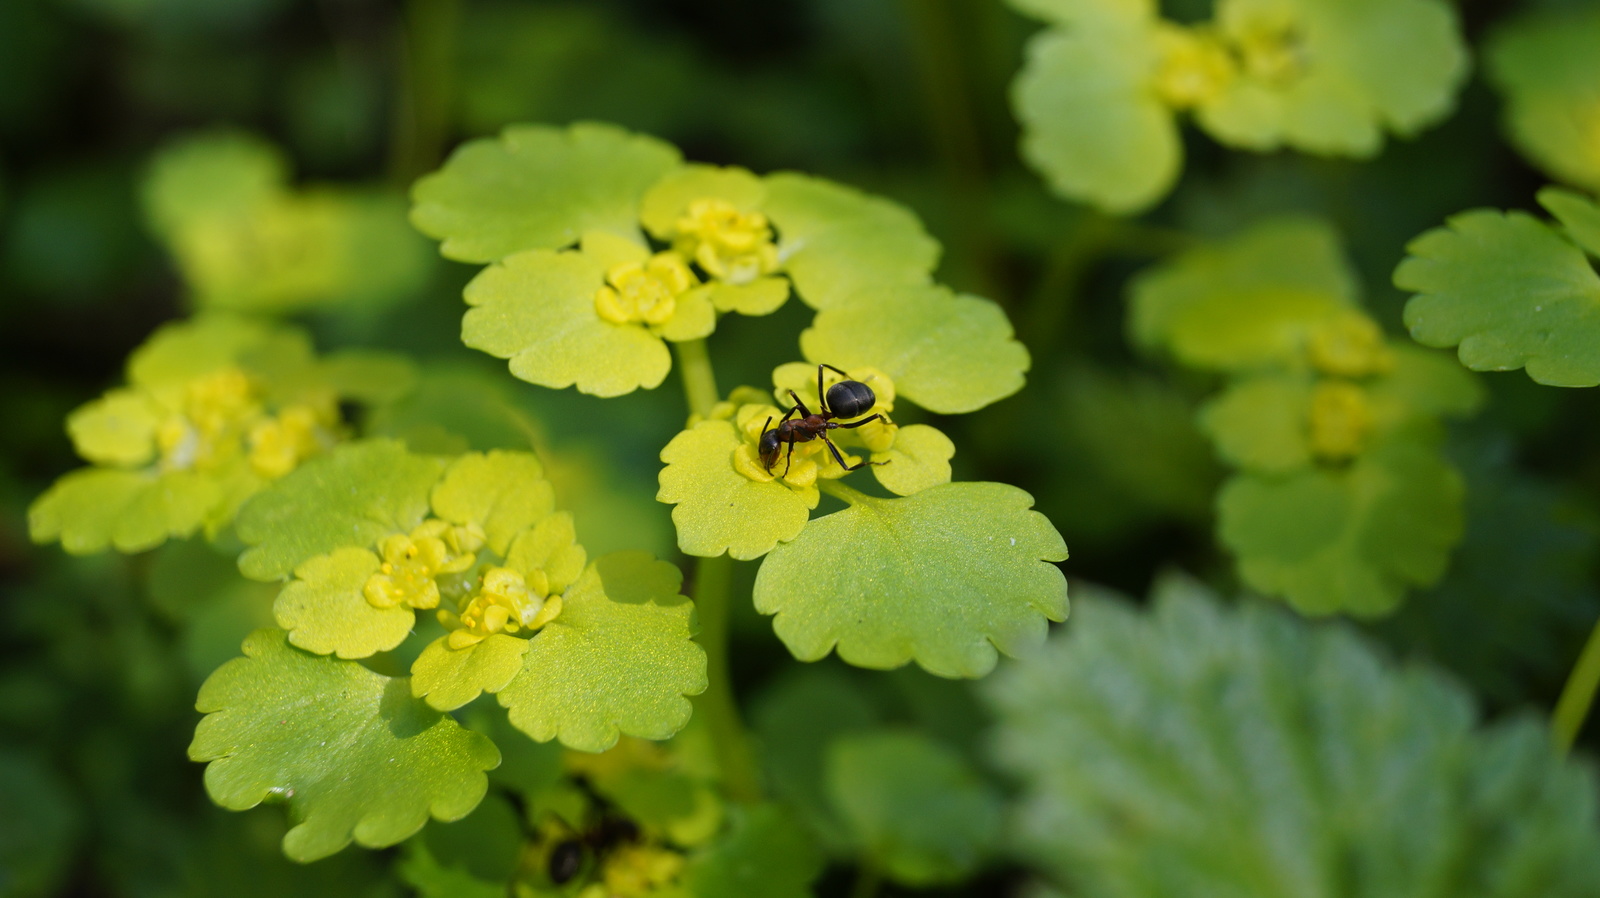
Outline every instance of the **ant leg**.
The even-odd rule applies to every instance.
[[[786,477],[789,472],[791,461],[792,463],[792,453],[795,442],[792,438],[788,444],[788,449],[786,453],[786,462],[784,471],[779,479]]]
[[[880,465],[887,464],[889,461],[876,462],[865,460],[859,462],[855,465],[847,465],[838,449],[827,436],[825,432],[820,435],[842,469],[846,471],[852,471],[868,465]]]
[[[835,428],[852,429],[862,426],[870,422],[881,418],[886,424],[889,423],[888,419],[880,413],[857,421],[849,423],[838,423],[830,422]]]
[[[795,408],[790,408],[789,415],[784,415],[784,421],[788,420],[790,415],[794,415],[796,407],[800,412],[801,418],[810,418],[811,414],[810,408],[806,408],[804,403],[800,401],[800,397],[796,396],[794,391],[789,391],[789,399],[795,400]]]

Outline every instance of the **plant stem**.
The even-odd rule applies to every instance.
[[[877,503],[882,500],[856,490],[836,480],[819,478],[816,483],[819,491],[828,494],[845,502],[852,506]]]
[[[719,393],[704,339],[673,343],[691,415],[708,416],[720,398]]]
[[[693,699],[695,711],[710,733],[726,795],[737,801],[751,803],[761,800],[761,783],[750,742],[740,717],[732,686],[728,646],[728,623],[733,562],[729,556],[697,557],[692,586],[699,630],[696,638],[707,655],[707,689]],[[704,340],[674,343],[685,393],[691,414],[707,416],[720,397]]]
[[[1559,698],[1552,719],[1552,731],[1558,750],[1564,754],[1570,750],[1581,730],[1600,684],[1600,621],[1596,623],[1571,672]]]
[[[390,163],[391,172],[398,181],[406,183],[439,164],[450,131],[451,113],[455,92],[456,40],[460,15],[460,0],[408,0],[402,13],[400,47],[402,76],[396,105]]]

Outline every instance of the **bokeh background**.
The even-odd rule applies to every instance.
[[[1194,408],[1215,384],[1135,353],[1124,338],[1124,286],[1131,273],[1184,247],[1279,212],[1312,212],[1336,223],[1364,280],[1367,306],[1396,335],[1404,297],[1388,280],[1409,239],[1465,207],[1529,208],[1542,180],[1500,138],[1498,97],[1476,77],[1449,121],[1367,163],[1226,151],[1189,130],[1185,178],[1168,201],[1136,222],[1121,222],[1055,199],[1019,161],[1007,91],[1035,25],[993,0],[808,0],[759,4],[720,0],[408,0],[0,0],[0,761],[0,787],[30,797],[28,816],[0,808],[0,841],[16,847],[46,831],[72,832],[53,892],[78,895],[287,894],[290,888],[387,890],[364,852],[301,869],[278,859],[276,814],[228,815],[209,806],[184,752],[194,720],[192,692],[263,605],[241,582],[197,636],[176,624],[192,594],[163,587],[159,564],[200,570],[210,558],[74,558],[29,544],[25,508],[53,479],[77,465],[62,424],[67,413],[119,381],[125,357],[159,325],[189,313],[188,293],[149,223],[142,197],[151,160],[173,141],[222,127],[252,133],[281,148],[297,183],[370,187],[399,196],[458,143],[515,122],[611,121],[676,142],[691,160],[815,173],[902,201],[946,247],[939,279],[1002,304],[1035,358],[1027,390],[978,414],[936,421],[958,444],[956,479],[996,479],[1027,488],[1073,549],[1068,575],[1141,596],[1160,571],[1179,567],[1227,588],[1231,563],[1215,544],[1211,501],[1223,473],[1193,425]],[[1484,413],[1452,434],[1451,453],[1469,477],[1468,533],[1445,580],[1370,630],[1403,655],[1433,657],[1475,688],[1491,709],[1550,704],[1595,614],[1600,392],[1539,387],[1516,373],[1484,377],[1492,397]],[[382,307],[333,308],[300,315],[323,349],[365,345],[409,353],[438,370],[489,372],[534,423],[559,485],[584,521],[592,554],[629,546],[674,555],[667,509],[653,502],[658,451],[686,414],[677,384],[611,401],[531,388],[458,344],[459,291],[472,269],[439,260]],[[772,366],[795,358],[806,308],[795,302],[768,319],[728,318],[712,346],[722,386],[768,383]],[[748,608],[739,628],[742,683],[755,691],[787,656]],[[1462,0],[1469,44],[1517,10],[1561,3]],[[887,680],[904,698],[958,689],[906,671]],[[1205,14],[1208,2],[1164,3],[1176,18]],[[973,729],[941,710],[950,739],[970,741]],[[1008,881],[1004,870],[967,891],[979,895]],[[397,261],[374,253],[374,270]]]

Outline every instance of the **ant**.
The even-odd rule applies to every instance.
[[[807,442],[820,437],[843,469],[849,471],[871,464],[888,464],[884,462],[861,461],[854,465],[847,465],[841,453],[827,436],[828,429],[853,429],[878,419],[889,421],[882,413],[849,423],[838,423],[835,419],[847,419],[862,415],[876,403],[875,393],[865,383],[849,379],[849,373],[830,365],[819,364],[817,371],[817,389],[820,405],[820,414],[813,414],[792,390],[787,391],[796,404],[786,412],[776,428],[771,428],[772,416],[767,417],[758,444],[759,456],[768,474],[775,465],[780,448],[786,442],[788,446],[782,477],[788,474],[795,442]],[[837,373],[846,378],[823,391],[823,368]],[[797,411],[802,416],[797,420],[789,420]]]
[[[587,854],[591,854],[598,860],[616,847],[638,841],[641,834],[636,824],[625,818],[604,810],[598,821],[585,830],[557,843],[552,849],[547,861],[547,875],[553,884],[562,885],[572,880],[581,872]]]

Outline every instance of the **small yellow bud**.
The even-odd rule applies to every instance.
[[[1319,458],[1330,461],[1341,461],[1359,455],[1372,428],[1372,416],[1369,402],[1363,389],[1357,385],[1346,381],[1322,381],[1313,391],[1310,413],[1310,443],[1313,453]]]
[[[691,256],[708,275],[735,284],[747,283],[776,270],[779,262],[768,219],[759,212],[742,212],[725,200],[705,198],[693,201],[677,223],[679,249]]]
[[[1161,59],[1156,72],[1154,84],[1158,96],[1169,105],[1178,109],[1187,109],[1216,99],[1236,75],[1235,63],[1225,47],[1210,30],[1164,25],[1157,34],[1157,42],[1161,52]]]
[[[1387,346],[1381,329],[1367,315],[1351,313],[1324,322],[1312,332],[1308,344],[1308,352],[1313,365],[1325,374],[1343,377],[1357,378],[1388,371],[1393,367],[1393,355]]]
[[[676,298],[699,283],[682,256],[675,252],[665,251],[654,255],[643,263],[629,262],[613,266],[606,274],[607,283],[597,290],[595,297],[596,312],[605,320],[618,324],[640,323],[658,326],[670,319],[676,310]]]

